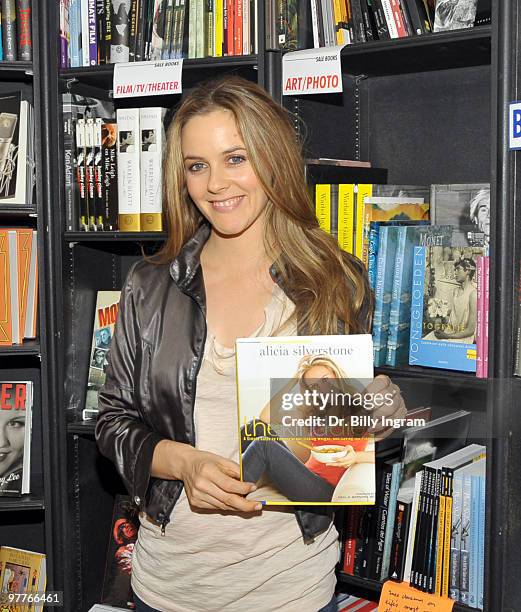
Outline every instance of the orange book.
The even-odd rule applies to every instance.
[[[0,229],[0,321],[0,345],[12,345],[12,339],[11,304],[10,277],[9,244],[9,234],[7,229]]]
[[[33,230],[30,228],[23,228],[21,229],[16,229],[17,237],[18,271],[18,304],[20,331],[22,338],[25,327],[28,300],[29,276],[33,238]]]

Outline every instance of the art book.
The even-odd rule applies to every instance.
[[[9,603],[9,594],[17,595],[40,594],[45,593],[46,579],[46,558],[45,554],[30,551],[6,546],[1,546],[0,551],[0,588],[1,600],[5,607],[0,607],[1,611],[6,610],[10,612],[42,612],[44,603],[43,599],[37,602],[23,603],[14,601]]]
[[[484,247],[469,247],[415,246],[414,250],[409,358],[409,364],[472,372],[476,372],[476,356],[477,290],[476,281],[477,257],[483,255]]]
[[[116,321],[120,296],[120,291],[98,291],[94,320],[87,389],[85,408],[82,415],[83,420],[95,417],[98,411],[98,393],[105,381],[105,375],[108,359],[110,344],[114,331],[114,326]]]
[[[340,336],[300,336],[238,339],[236,345],[241,479],[258,484],[255,498],[266,504],[290,505],[375,504],[375,467],[374,444],[369,431],[374,424],[369,413],[377,402],[383,403],[389,399],[365,393],[365,389],[373,377],[373,349],[371,335],[344,335]]]
[[[18,496],[30,492],[30,457],[32,405],[33,387],[30,381],[0,382],[0,496]]]

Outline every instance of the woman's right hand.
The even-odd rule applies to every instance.
[[[189,445],[163,439],[156,447],[152,465],[152,475],[163,478],[183,480],[186,494],[191,507],[196,510],[225,510],[243,512],[254,512],[262,509],[262,505],[257,501],[248,500],[244,497],[256,489],[253,483],[241,482],[240,477],[240,470],[238,464],[213,453],[199,450]]]

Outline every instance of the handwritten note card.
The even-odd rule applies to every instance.
[[[378,608],[379,612],[452,612],[454,601],[448,598],[425,593],[413,588],[407,583],[403,582],[399,583],[391,581],[386,581],[383,587]]]

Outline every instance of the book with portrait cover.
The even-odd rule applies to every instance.
[[[249,497],[265,504],[282,505],[375,504],[375,467],[374,444],[369,431],[372,425],[370,411],[378,401],[381,406],[388,399],[364,392],[373,377],[373,349],[371,335],[360,334],[336,336],[260,337],[238,339],[236,343],[238,401],[238,419],[241,477],[242,481],[255,483],[258,488]]]
[[[484,255],[484,247],[434,246],[414,246],[410,339],[409,352],[409,364],[471,372],[476,372],[477,360],[476,332],[477,314],[477,292],[476,279],[477,257]]]
[[[0,382],[0,496],[19,496],[30,492],[30,454],[33,392],[32,382],[28,381]]]
[[[117,316],[120,296],[120,291],[98,291],[94,319],[91,350],[90,355],[89,370],[85,408],[82,415],[83,420],[95,417],[98,411],[98,394],[101,387],[104,383],[110,345]]]

